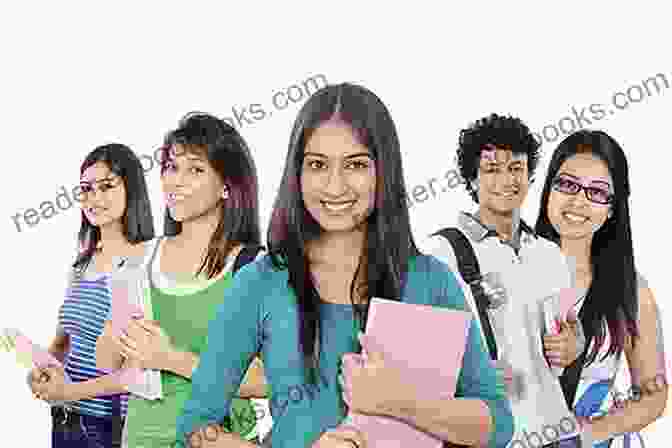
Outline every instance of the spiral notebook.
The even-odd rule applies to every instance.
[[[365,334],[372,336],[380,345],[390,363],[405,370],[409,381],[417,387],[418,397],[443,397],[450,398],[454,397],[457,381],[461,369],[472,313],[431,306],[404,303],[372,297]],[[350,423],[366,434],[368,448],[440,448],[444,445],[441,440],[406,423],[397,419],[387,417],[364,415],[350,412],[347,418]]]

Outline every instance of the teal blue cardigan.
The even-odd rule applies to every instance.
[[[345,416],[338,378],[341,355],[359,350],[352,306],[322,302],[320,310],[322,339],[319,380],[315,384],[306,382],[299,346],[298,313],[295,294],[288,285],[288,271],[272,268],[268,254],[243,268],[227,290],[208,329],[208,344],[192,377],[192,394],[177,421],[177,440],[183,443],[190,432],[209,423],[220,422],[229,414],[229,406],[238,389],[251,360],[257,352],[262,354],[266,377],[271,389],[270,403],[273,420],[272,439],[274,448],[309,448],[322,432],[341,423]],[[504,448],[512,438],[514,426],[510,405],[505,395],[501,376],[497,375],[482,344],[477,324],[472,320],[462,367],[457,381],[456,397],[480,399],[487,404],[494,424],[488,447]],[[402,301],[410,303],[437,306],[460,310],[468,310],[461,288],[449,268],[432,256],[419,255],[410,259]],[[412,328],[404,330],[401,322],[399,330],[413,332]]]

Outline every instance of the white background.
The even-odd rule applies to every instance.
[[[0,179],[2,190],[3,293],[0,327],[16,326],[45,346],[52,339],[80,217],[75,207],[18,233],[11,216],[55,198],[61,185],[75,186],[82,158],[97,145],[114,141],[127,144],[140,154],[149,154],[184,113],[196,109],[229,116],[232,108],[260,102],[268,112],[272,94],[320,73],[332,83],[350,81],[363,84],[377,93],[390,108],[400,134],[406,180],[410,188],[453,168],[458,131],[478,117],[493,112],[517,114],[536,131],[591,103],[610,103],[612,95],[661,72],[672,82],[668,4],[639,1],[626,8],[610,3],[539,2],[539,6],[501,2],[461,2],[440,7],[421,1],[372,5],[368,2],[282,2],[273,6],[260,1],[247,8],[239,2],[219,2],[217,7],[191,2],[181,10],[162,4],[114,2],[108,5],[23,2],[3,11],[0,28],[1,62],[0,105],[4,162]],[[632,224],[637,268],[648,280],[669,325],[671,289],[667,280],[669,179],[672,162],[669,137],[672,86],[592,125],[611,133],[624,147],[630,162]],[[0,354],[0,426],[4,446],[50,446],[50,420],[47,406],[32,399],[24,381],[25,373],[7,353]],[[265,228],[284,162],[291,126],[301,104],[295,104],[265,120],[240,128],[256,157],[261,185],[262,222]],[[418,239],[451,221],[458,209],[473,207],[462,187],[412,206],[413,227]],[[534,223],[546,162],[545,157],[524,211],[525,219]],[[162,212],[158,169],[147,173],[157,226],[160,230]],[[666,416],[644,431],[647,447],[665,447]],[[547,155],[555,148],[552,142],[542,146]]]

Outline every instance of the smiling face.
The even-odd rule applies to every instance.
[[[613,183],[606,163],[590,153],[579,153],[564,162],[556,174],[554,185],[549,195],[547,210],[549,220],[562,239],[579,239],[590,238],[606,221],[610,212],[610,205],[604,204],[613,194]],[[586,194],[586,189],[593,200],[589,200]]]
[[[314,131],[306,144],[301,172],[301,188],[304,205],[306,209],[325,231],[338,232],[350,232],[366,220],[375,206],[376,176],[375,162],[369,149],[356,139],[352,129],[346,123],[329,121],[323,124]]]
[[[514,154],[508,149],[494,148],[481,150],[481,156],[476,183],[480,207],[498,215],[509,215],[516,209],[520,208],[527,194],[529,186],[529,180],[526,154]]]
[[[165,163],[161,178],[166,205],[172,219],[179,222],[191,220],[217,211],[222,199],[226,197],[228,191],[218,174],[204,155],[197,152],[188,151],[180,144],[171,147],[169,159]]]
[[[80,179],[80,187],[83,194],[80,206],[86,218],[92,226],[101,227],[113,224],[120,224],[127,207],[126,189],[123,179],[111,171],[105,162],[97,162],[86,169]]]

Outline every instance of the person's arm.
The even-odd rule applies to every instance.
[[[254,357],[261,349],[261,339],[258,328],[260,318],[262,299],[267,292],[264,288],[264,281],[259,274],[259,263],[253,263],[240,270],[226,292],[223,302],[219,305],[215,317],[208,325],[207,348],[201,355],[199,364],[192,376],[192,389],[191,396],[184,406],[181,414],[177,420],[177,446],[187,446],[190,435],[211,424],[216,425],[228,415],[231,400],[239,389],[244,374]],[[218,438],[221,442],[219,446],[241,446],[242,439],[234,434],[225,434]]]
[[[150,364],[146,367],[165,371],[169,371],[188,379],[192,377],[193,372],[199,364],[200,358],[198,354],[188,351],[183,351],[175,349],[170,342],[170,340],[156,322],[138,321],[143,330],[147,332],[149,338],[146,342],[151,348],[151,354],[145,352],[150,358]],[[255,358],[246,373],[237,396],[244,398],[265,398],[267,394],[263,365],[258,357]],[[132,327],[129,331],[133,331]]]
[[[96,341],[96,350],[95,354],[96,360],[96,366],[98,369],[110,371],[118,370],[121,366],[123,362],[123,357],[122,357],[115,337],[112,333],[111,321],[107,320],[104,325],[103,331]]]
[[[76,401],[88,399],[110,395],[114,395],[127,392],[124,382],[117,372],[106,375],[85,381],[68,383],[65,384],[63,393],[66,401]]]
[[[48,348],[49,353],[50,353],[60,361],[64,363],[65,355],[69,349],[69,344],[70,342],[69,337],[62,327],[59,325],[57,328],[56,335],[53,340],[51,344]]]
[[[200,359],[199,355],[195,353],[187,351],[180,351],[176,350],[169,353],[167,359],[165,366],[160,370],[164,370],[172,372],[185,378],[191,378],[194,371],[198,366]]]
[[[648,287],[639,287],[639,298],[638,327],[640,335],[633,347],[632,341],[628,337],[625,353],[631,374],[632,384],[641,388],[641,395],[627,401],[625,406],[619,409],[615,409],[611,413],[588,424],[586,429],[595,441],[601,441],[628,432],[637,432],[662,416],[666,406],[668,394],[661,315],[653,295]],[[664,386],[658,390],[655,386],[656,382]]]
[[[398,403],[391,413],[401,419],[450,443],[471,446],[505,447],[510,441],[513,435],[513,418],[509,402],[503,391],[502,379],[491,365],[489,357],[483,345],[475,319],[471,319],[462,366],[459,376],[454,400],[439,399],[418,401],[408,400]],[[445,306],[453,309],[468,310],[461,290],[453,274],[443,264],[436,276],[441,275],[443,283],[440,306]]]
[[[65,361],[65,356],[69,349],[69,336],[59,324],[56,330],[56,334],[47,350],[51,354],[63,364]],[[35,393],[35,385],[48,379],[44,376],[39,368],[35,367],[28,372],[27,378],[27,382],[30,387],[32,392]]]

